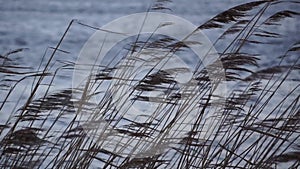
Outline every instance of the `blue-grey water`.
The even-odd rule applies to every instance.
[[[108,0],[75,0],[54,0],[50,1],[42,0],[32,0],[28,1],[20,0],[14,0],[8,1],[0,0],[0,55],[18,48],[28,48],[22,52],[18,54],[21,58],[21,63],[32,68],[37,68],[42,60],[42,57],[48,47],[55,47],[59,41],[71,20],[76,19],[86,24],[91,25],[96,27],[100,27],[120,17],[141,12],[146,12],[153,3],[153,0],[142,1],[138,0],[116,0],[112,1]],[[221,12],[232,7],[250,1],[238,0],[225,0],[227,1],[217,0],[213,1],[209,0],[175,0],[171,3],[166,3],[165,6],[171,9],[163,11],[183,18],[198,26],[211,18]],[[89,28],[78,24],[73,24],[60,47],[60,49],[70,52],[67,54],[58,52],[53,60],[64,60],[75,62],[84,44],[95,31]],[[206,32],[208,37],[212,42],[216,37],[216,33]],[[44,59],[47,60],[51,54],[51,50],[48,50]],[[62,87],[71,87],[71,83],[63,83]],[[56,87],[60,86],[58,83]],[[70,77],[70,74],[66,76]]]
[[[44,0],[32,0],[28,1],[22,0],[12,0],[8,1],[0,0],[0,52],[1,54],[17,48],[30,48],[24,59],[28,63],[34,65],[40,62],[42,56],[46,48],[50,46],[55,46],[65,30],[69,22],[73,19],[77,19],[87,24],[100,27],[108,23],[113,20],[123,16],[139,12],[145,12],[153,2],[150,0],[145,1],[135,0],[116,0],[112,1],[108,0],[63,0],[65,1],[57,0],[48,1]],[[229,8],[245,2],[250,2],[250,0],[225,0],[175,0],[171,3],[166,4],[172,11],[167,12],[184,18],[196,25],[200,25],[217,14]],[[63,45],[65,50],[72,52],[72,58],[76,58],[81,47],[90,35],[92,31],[79,25],[75,25]],[[287,25],[279,28],[282,33],[293,32],[298,30],[300,24],[293,21],[287,21]],[[215,34],[206,34],[212,40],[216,39]],[[297,36],[290,36],[291,40],[297,38]],[[288,8],[288,6],[284,6],[283,9]],[[287,46],[290,44],[279,44]]]
[[[127,1],[119,0],[109,1],[111,0],[76,0],[78,1],[70,0],[54,0],[50,1],[42,0],[32,0],[28,1],[20,0],[12,0],[8,1],[0,0],[0,53],[4,53],[10,50],[18,48],[29,48],[30,51],[26,57],[28,57],[28,61],[39,62],[40,58],[44,51],[48,46],[55,46],[65,30],[69,22],[73,19],[78,19],[87,24],[100,27],[117,18],[130,14],[147,11],[150,5],[151,1],[128,0]],[[177,15],[186,19],[197,25],[202,23],[222,11],[240,3],[245,2],[244,0],[213,1],[207,0],[191,0],[187,1],[183,0],[176,0],[167,6],[172,9],[172,14]],[[69,47],[65,50],[72,50],[80,48],[81,43],[86,40],[86,35],[89,30],[78,25],[73,28],[76,35],[69,39],[72,39],[64,43]]]

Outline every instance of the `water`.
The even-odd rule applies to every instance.
[[[1,54],[17,48],[29,48],[29,50],[24,56],[25,63],[32,66],[40,62],[42,56],[46,48],[50,46],[55,46],[65,30],[69,22],[73,19],[78,19],[85,23],[95,26],[100,27],[108,23],[113,20],[123,16],[135,13],[147,11],[152,1],[148,0],[147,1],[131,0],[125,3],[121,0],[110,1],[108,0],[77,0],[79,1],[67,0],[63,1],[57,0],[50,1],[42,0],[33,0],[29,1],[17,0],[6,1],[0,0],[0,52]],[[217,14],[236,5],[251,1],[237,0],[225,0],[227,1],[217,0],[213,1],[209,0],[190,0],[188,3],[184,0],[175,0],[171,3],[165,5],[173,10],[167,12],[184,18],[196,25],[200,25]],[[72,28],[73,31],[64,43],[64,50],[70,51],[73,59],[77,57],[82,46],[87,39],[92,34],[90,29],[77,25]],[[293,21],[289,20],[285,23],[289,26],[280,27],[281,32],[290,34],[297,31],[300,24]],[[216,35],[207,31],[207,36],[212,40],[216,39]],[[290,36],[290,40],[295,40],[298,36]],[[289,44],[282,44],[282,46],[288,46]]]
[[[8,1],[0,0],[0,55],[18,48],[29,48],[18,55],[21,57],[21,63],[32,68],[36,69],[40,63],[43,55],[48,47],[55,47],[68,25],[72,19],[77,19],[84,23],[94,26],[100,27],[120,17],[135,13],[147,11],[152,2],[151,0],[146,1],[134,0],[126,1],[126,3],[122,0],[108,1],[110,0],[77,0],[79,1],[67,0],[63,1],[57,0],[50,1],[42,0],[33,0],[29,1],[17,0]],[[175,0],[171,3],[165,4],[173,11],[164,11],[171,14],[176,15],[185,19],[196,25],[202,24],[209,19],[221,12],[234,6],[246,2],[243,0],[213,1],[207,0],[200,1],[196,0],[192,0],[188,3],[184,0]],[[65,60],[75,62],[81,49],[85,43],[95,31],[91,29],[75,23],[71,28],[60,48],[61,49],[69,52],[69,54],[58,52],[53,60]],[[64,82],[56,82],[56,88],[71,87],[72,83],[66,83],[64,78]],[[60,74],[71,81],[72,76],[72,72],[64,72]],[[206,32],[207,37],[212,41],[216,38],[215,33]],[[50,56],[52,50],[48,50],[44,60],[44,63]],[[22,93],[21,88],[18,93]]]
[[[44,50],[49,46],[54,46],[62,35],[68,24],[73,19],[78,19],[88,24],[100,27],[109,22],[122,16],[139,12],[145,12],[149,7],[151,1],[130,0],[125,3],[121,0],[112,1],[106,0],[97,1],[99,0],[77,0],[79,1],[67,0],[63,1],[57,0],[52,1],[40,0],[33,0],[29,1],[17,0],[8,1],[0,0],[0,54],[10,50],[22,47],[30,49],[26,61],[34,61],[39,62]],[[171,13],[177,15],[186,19],[197,25],[202,23],[218,13],[236,4],[244,2],[243,0],[218,1],[214,2],[207,0],[203,1],[193,0],[187,3],[183,0],[177,0],[168,6],[173,9]],[[87,39],[81,37],[86,33],[86,29],[77,25],[75,29],[77,37],[72,37],[73,41],[68,41],[64,43],[70,43],[69,48],[64,50],[73,50],[75,55],[77,54],[78,50],[70,49],[73,48],[80,49],[80,45]]]

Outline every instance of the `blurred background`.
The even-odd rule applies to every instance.
[[[25,63],[33,67],[41,61],[41,58],[47,47],[54,47],[62,36],[69,22],[73,19],[77,19],[86,24],[93,26],[100,27],[117,18],[131,14],[141,12],[146,12],[155,2],[155,0],[146,0],[142,1],[138,0],[116,0],[112,1],[108,0],[63,0],[65,1],[57,0],[48,1],[44,0],[32,0],[28,1],[22,0],[12,0],[8,1],[0,0],[0,55],[18,48],[28,48],[26,56],[23,57]],[[196,25],[200,25],[214,16],[230,8],[240,4],[254,1],[248,0],[182,0],[165,1],[163,5],[171,10],[163,10],[160,12],[166,12],[186,19]],[[77,58],[79,52],[83,45],[95,30],[77,24],[72,27],[62,46],[63,49],[71,53],[68,57],[73,60]],[[280,27],[282,33],[291,36],[287,38],[293,41],[298,38],[299,23],[294,20],[287,20],[285,25]],[[204,32],[212,42],[219,36],[214,32]],[[286,9],[292,9],[297,10],[297,6],[282,3],[279,8]],[[286,44],[279,44],[285,48],[290,45],[286,39]]]
[[[65,1],[57,0],[48,1],[44,0],[32,0],[28,1],[22,0],[12,0],[8,1],[0,0],[0,53],[2,54],[17,48],[29,48],[28,54],[24,60],[32,66],[40,62],[40,59],[47,47],[51,46],[55,46],[64,32],[69,22],[73,19],[77,19],[89,25],[100,27],[108,23],[113,20],[123,16],[139,12],[146,12],[152,4],[154,0],[146,0],[142,1],[138,0],[116,0],[112,1],[108,0],[63,0]],[[175,0],[164,4],[171,9],[162,11],[182,17],[197,25],[203,24],[206,21],[219,13],[236,5],[247,2],[244,0],[199,0]],[[63,45],[65,50],[72,52],[73,59],[77,56],[79,51],[84,43],[94,31],[88,28],[79,25],[75,25]],[[208,35],[209,38],[213,38],[213,35]]]

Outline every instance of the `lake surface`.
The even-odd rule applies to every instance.
[[[131,14],[141,12],[145,12],[149,8],[151,1],[128,0],[125,4],[123,0],[116,0],[112,1],[106,0],[80,0],[76,1],[70,0],[66,0],[62,1],[58,0],[49,1],[43,0],[32,0],[28,1],[20,0],[14,0],[8,1],[0,0],[0,53],[4,53],[17,48],[30,48],[27,57],[29,62],[39,62],[44,50],[49,46],[55,46],[65,30],[69,22],[73,19],[77,19],[87,24],[100,27],[117,18]],[[184,0],[176,0],[168,5],[172,10],[170,13],[184,18],[190,21],[195,25],[199,25],[220,12],[233,6],[245,2],[244,0],[213,1],[207,0],[200,1],[198,0],[191,0],[187,2]],[[65,42],[68,51],[74,51],[75,56],[79,50],[73,50],[80,48],[82,44],[86,39],[89,29],[76,24],[73,29],[76,36]]]
[[[26,64],[33,66],[39,63],[44,52],[47,47],[56,45],[66,28],[69,22],[73,19],[77,19],[87,24],[100,27],[120,17],[135,13],[147,11],[152,1],[128,0],[125,4],[123,0],[116,0],[112,1],[106,0],[79,0],[75,1],[71,0],[66,0],[62,1],[58,0],[49,1],[43,0],[32,0],[28,1],[20,0],[14,0],[8,1],[0,0],[0,53],[4,54],[9,51],[18,48],[29,48],[24,57]],[[175,0],[171,3],[166,3],[166,7],[169,7],[173,11],[165,11],[171,14],[181,17],[191,22],[196,25],[202,24],[206,21],[219,13],[236,5],[252,1],[238,0],[188,0]],[[89,28],[83,27],[79,25],[74,25],[69,36],[68,36],[63,44],[63,49],[71,52],[72,58],[76,58],[85,41],[89,38],[92,32]],[[290,40],[298,38],[290,33],[294,32],[298,33],[299,24],[292,21],[285,26],[280,28],[280,32],[291,34]],[[213,41],[216,38],[214,34],[207,33],[208,38]],[[281,45],[288,46],[289,43]],[[283,9],[290,6],[284,6]]]

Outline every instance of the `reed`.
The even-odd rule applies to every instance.
[[[279,31],[287,19],[296,22],[299,17],[299,12],[291,9],[281,9],[281,5],[300,6],[299,2],[290,0],[268,0],[247,3],[233,7],[219,14],[198,27],[197,30],[220,34],[213,44],[219,52],[219,58],[225,70],[226,80],[231,87],[227,98],[216,103],[213,95],[214,83],[210,81],[207,68],[196,70],[188,87],[182,92],[178,90],[178,84],[170,72],[178,73],[185,70],[181,69],[154,71],[154,67],[147,71],[141,80],[136,81],[130,68],[135,62],[147,62],[137,53],[142,50],[147,51],[152,60],[157,55],[164,55],[164,52],[184,51],[188,50],[188,46],[168,37],[151,35],[152,39],[142,35],[130,44],[119,47],[126,53],[123,60],[117,66],[101,65],[85,65],[93,68],[88,77],[81,86],[56,90],[55,83],[65,72],[75,70],[75,63],[69,60],[61,61],[54,57],[60,53],[69,54],[61,46],[71,27],[84,26],[83,29],[101,29],[76,20],[71,21],[56,47],[48,48],[45,53],[51,52],[50,57],[37,68],[22,67],[17,55],[25,49],[18,49],[0,56],[0,86],[1,92],[0,115],[7,118],[0,126],[0,168],[284,168],[300,168],[300,146],[299,77],[299,41],[291,42],[283,32]],[[133,114],[130,107],[135,102],[156,104],[155,111],[151,114]],[[168,1],[156,1],[150,11],[171,10],[163,5]],[[291,44],[289,48],[274,52],[274,47],[285,42]],[[206,115],[213,112],[217,121],[208,125]],[[146,94],[150,92],[162,92],[164,96],[152,97]],[[126,82],[133,91],[127,91],[121,86]],[[120,52],[109,57],[117,59],[125,53]],[[185,118],[189,119],[189,124],[178,124]],[[20,95],[20,87],[23,82],[27,83]],[[223,109],[213,109],[217,103]],[[207,134],[206,131],[211,128],[213,132]],[[217,69],[212,62],[210,68]],[[181,133],[182,137],[178,138],[176,133]],[[263,47],[264,51],[255,51]]]

